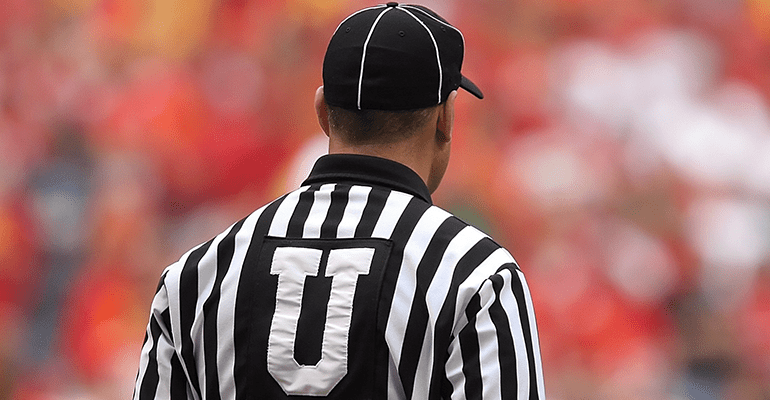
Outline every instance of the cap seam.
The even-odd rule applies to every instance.
[[[377,25],[384,14],[391,10],[393,8],[387,7],[381,12],[374,21],[366,39],[363,45],[361,63],[358,86],[357,102],[357,106],[358,110],[361,110],[362,85],[364,73],[364,70],[367,48],[370,40]]]
[[[457,32],[461,37],[463,44],[463,48],[465,45],[465,41],[464,36],[460,30],[454,26],[437,18],[421,9],[419,7],[415,7],[411,5],[403,5],[399,8],[407,8],[418,11],[422,14],[426,16],[431,18],[437,22],[450,28]]]

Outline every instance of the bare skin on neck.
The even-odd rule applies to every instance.
[[[432,194],[437,188],[443,177],[449,162],[454,116],[454,108],[457,91],[451,92],[446,101],[437,108],[427,124],[423,125],[407,139],[386,143],[381,143],[358,145],[347,143],[330,127],[327,108],[323,92],[323,85],[317,89],[315,96],[315,108],[321,128],[329,138],[329,154],[357,154],[375,156],[392,160],[408,166],[418,174],[426,184]]]

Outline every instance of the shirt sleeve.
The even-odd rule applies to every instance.
[[[507,264],[483,281],[466,306],[461,322],[457,326],[451,343],[446,367],[447,377],[452,387],[451,399],[545,399],[544,385],[536,322],[530,294],[524,275],[515,264]]]
[[[186,376],[174,345],[171,328],[168,294],[162,278],[152,303],[150,317],[141,351],[139,369],[136,380],[133,397],[134,400],[166,399],[175,400],[187,400],[193,398],[188,396],[188,386]]]

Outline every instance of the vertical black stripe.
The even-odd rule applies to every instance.
[[[463,363],[462,371],[465,377],[465,394],[467,400],[481,399],[483,394],[483,388],[481,382],[481,371],[479,355],[479,348],[478,335],[475,326],[477,314],[481,308],[481,301],[480,296],[477,292],[471,299],[465,313],[468,320],[467,326],[459,333],[458,337],[460,344]]]
[[[451,392],[451,384],[445,377],[445,365],[448,359],[447,349],[453,339],[452,334],[452,329],[455,325],[454,319],[458,289],[461,283],[465,281],[475,269],[495,251],[500,247],[489,238],[485,237],[475,244],[458,262],[453,273],[452,280],[445,302],[437,318],[434,339],[434,363],[429,398],[439,398],[439,393],[443,393],[443,397],[447,398]]]
[[[348,202],[349,194],[351,187],[350,185],[339,185],[339,183],[331,194],[331,203],[325,220],[322,225],[320,232],[320,238],[336,238],[338,227],[343,217],[346,206]]]
[[[204,303],[203,308],[204,324],[203,325],[206,389],[207,399],[220,400],[217,358],[217,324],[218,308],[220,300],[221,286],[223,279],[229,268],[233,256],[235,244],[235,237],[245,221],[241,220],[234,225],[230,231],[220,242],[217,247],[217,260],[215,281],[210,294]]]
[[[377,329],[383,337],[386,330],[389,314],[399,273],[403,259],[406,239],[410,237],[419,219],[431,205],[412,197],[395,226],[391,236],[394,240],[394,246],[382,279],[381,295],[377,317]],[[377,364],[382,366],[380,377],[374,384],[387,394],[389,353],[384,352],[379,354]],[[389,218],[382,215],[382,209],[377,212],[380,218]],[[376,224],[376,220],[371,222],[372,230]],[[371,235],[368,227],[364,229]],[[378,195],[385,194],[379,191]],[[372,210],[372,214],[377,210]]]
[[[155,295],[159,294],[158,293],[164,285],[166,276],[167,276],[169,271],[167,269],[162,275],[160,279],[156,288]]]
[[[161,322],[161,326],[166,327],[169,335],[169,339],[172,344],[174,343],[173,333],[173,329],[171,328],[170,311],[167,307],[160,315],[161,319],[160,324]]]
[[[149,336],[146,331],[145,333],[141,348],[143,349],[147,342],[149,338]],[[140,365],[140,369],[137,372],[135,380],[136,383],[138,383],[140,378],[141,367]],[[132,399],[136,399],[137,397],[137,388],[135,387],[133,392]]]
[[[299,197],[299,201],[289,221],[286,233],[286,237],[300,238],[303,236],[304,226],[313,205],[315,193],[320,189],[321,185],[319,184],[313,184],[305,191],[300,193]]]
[[[286,197],[285,195],[264,208],[256,223],[244,261],[237,291],[234,318],[234,340],[235,354],[234,377],[236,389],[236,399],[249,398],[256,392],[254,371],[250,367],[250,358],[252,349],[250,347],[250,335],[251,315],[253,311],[253,301],[257,278],[257,263],[260,257],[261,249],[265,236],[268,232],[273,219],[278,208]]]
[[[196,368],[193,349],[193,342],[191,336],[192,325],[195,317],[195,311],[198,294],[198,269],[200,260],[208,250],[213,240],[213,238],[189,254],[180,275],[179,292],[181,339],[182,348],[181,353],[182,360],[187,369],[191,382],[192,388],[201,398],[201,391]]]
[[[530,375],[530,389],[529,400],[539,399],[536,370],[534,356],[535,352],[531,335],[531,330],[524,289],[521,281],[517,272],[518,268],[514,263],[504,265],[503,267],[508,269],[512,275],[512,289],[518,305],[519,312],[526,349]]]
[[[465,225],[455,218],[447,218],[438,228],[431,239],[417,268],[417,277],[416,288],[403,340],[403,345],[400,356],[399,373],[407,398],[411,398],[417,370],[428,322],[427,292],[444,254],[450,242],[462,229]],[[420,377],[424,379],[428,377]]]
[[[387,320],[391,308],[397,281],[404,255],[405,239],[410,237],[420,218],[430,206],[426,203],[413,197],[405,209],[395,226],[391,237],[396,238],[402,238],[402,240],[395,241],[394,245],[383,280],[381,293],[382,293],[380,304],[378,323],[379,330],[384,333],[387,325]]]
[[[354,233],[354,238],[366,238],[371,237],[377,222],[381,216],[388,197],[392,191],[378,188],[371,188],[366,198],[366,202],[360,219]],[[384,394],[376,399],[385,399],[388,389],[389,360],[390,358],[387,346],[384,339],[384,331],[380,330],[372,346],[377,349],[376,353],[375,371],[372,372],[375,377],[372,392]],[[384,329],[384,325],[379,321],[387,319],[387,309],[383,315],[381,308],[377,317],[377,329]]]
[[[140,390],[140,399],[153,399],[156,393],[159,380],[157,357],[158,343],[162,332],[158,323],[154,316],[150,319],[150,329],[153,342],[152,347],[148,355],[148,362],[142,382]]]
[[[376,224],[379,219],[384,208],[391,191],[376,188],[372,188],[368,197],[367,203],[362,213],[361,219],[357,227],[354,235],[356,238],[367,237],[371,237]]]
[[[181,363],[175,351],[171,360],[171,367],[172,369],[170,383],[170,400],[188,400],[187,393],[187,383],[185,375],[183,371]]]
[[[506,312],[501,303],[501,291],[505,290],[503,277],[499,275],[494,275],[489,279],[492,283],[496,298],[489,310],[490,317],[495,327],[498,344],[498,359],[501,377],[501,395],[503,399],[511,399],[516,398],[518,389],[517,366],[515,355],[516,351],[512,334],[510,328],[510,321]]]
[[[294,355],[295,361],[301,365],[315,365],[322,358],[322,345],[328,302],[331,291],[332,279],[325,276],[325,267],[326,261],[322,260],[321,265],[317,276],[309,276],[305,278],[305,285],[303,289],[301,312],[297,322],[297,328],[295,340]],[[320,230],[320,238],[336,238],[339,223],[342,219],[348,201],[348,197],[351,186],[338,184],[330,194],[330,203]],[[327,252],[323,258],[329,257]]]

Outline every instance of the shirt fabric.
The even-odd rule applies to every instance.
[[[525,278],[512,256],[487,235],[433,204],[427,186],[413,170],[393,161],[369,156],[336,154],[320,157],[304,185],[259,209],[210,240],[194,248],[164,270],[152,304],[133,399],[298,399],[310,396],[331,399],[545,399],[535,315]]]

